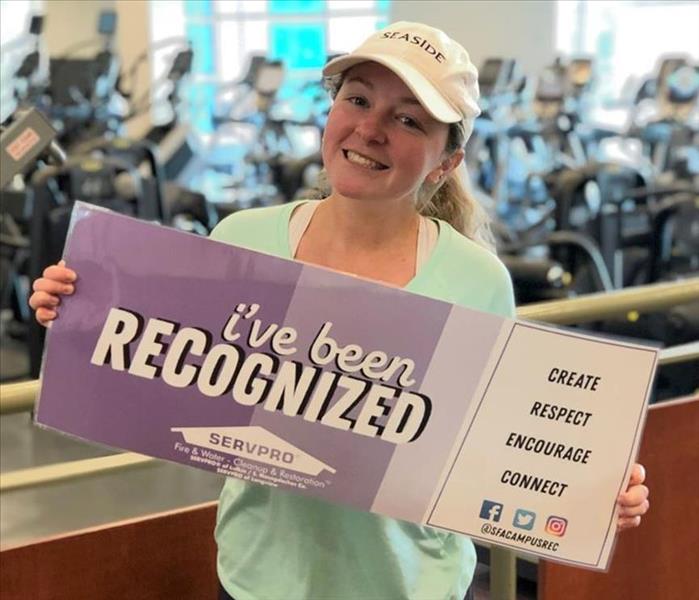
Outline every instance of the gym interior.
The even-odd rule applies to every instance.
[[[686,0],[603,2],[588,0],[528,1],[302,0],[1,0],[0,339],[0,559],[0,594],[4,600],[128,598],[202,600],[216,597],[214,521],[224,476],[77,438],[35,425],[46,337],[28,305],[34,279],[62,258],[73,206],[77,200],[203,238],[228,214],[314,197],[322,166],[320,146],[331,101],[320,74],[326,61],[351,51],[371,33],[397,21],[420,22],[442,29],[466,48],[479,71],[480,113],[465,149],[464,168],[473,195],[491,217],[498,255],[512,277],[519,318],[659,349],[637,460],[646,467],[652,507],[639,528],[619,534],[607,572],[577,568],[476,540],[478,563],[471,590],[472,598],[566,600],[699,598],[695,566],[699,563],[699,284],[699,2]],[[32,130],[32,148],[18,159],[16,140]]]

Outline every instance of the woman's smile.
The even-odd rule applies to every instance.
[[[342,151],[346,159],[353,164],[369,170],[380,171],[388,169],[388,166],[372,158],[353,150],[343,149]]]

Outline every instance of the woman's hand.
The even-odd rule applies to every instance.
[[[61,260],[58,264],[47,267],[44,271],[42,276],[33,282],[33,293],[29,299],[28,304],[35,312],[35,317],[40,324],[46,327],[50,327],[51,323],[58,315],[57,309],[61,302],[61,295],[71,295],[74,291],[74,283],[77,278],[77,274],[66,267],[65,261]]]
[[[636,527],[641,523],[641,517],[649,510],[649,499],[648,501],[649,489],[643,483],[645,479],[645,468],[640,464],[636,463],[633,468],[628,486],[625,492],[618,497],[617,502],[619,506],[618,521],[617,526],[620,531],[626,529]]]

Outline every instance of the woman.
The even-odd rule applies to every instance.
[[[464,49],[440,31],[420,24],[399,22],[373,35],[353,53],[330,62],[323,71],[335,96],[324,136],[322,152],[331,193],[321,202],[303,202],[241,212],[223,220],[211,235],[214,239],[318,265],[480,310],[512,317],[514,305],[509,275],[490,249],[487,225],[478,206],[465,195],[456,175],[478,108],[477,72]],[[228,479],[222,492],[216,531],[221,597],[239,600],[306,599],[462,599],[469,587],[477,560],[469,538]],[[47,325],[56,317],[61,294],[73,293],[76,275],[61,263],[51,267],[35,283],[31,304],[40,323]],[[638,525],[648,506],[643,469],[637,464],[627,492],[620,497],[619,528]]]

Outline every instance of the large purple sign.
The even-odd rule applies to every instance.
[[[651,350],[499,318],[344,275],[197,237],[78,204],[65,253],[66,262],[80,275],[75,295],[65,299],[61,315],[49,332],[36,422],[75,436],[378,513],[453,530],[557,560],[604,569],[614,540],[614,502],[636,453],[656,354]],[[580,514],[580,501],[594,493],[597,507]]]

